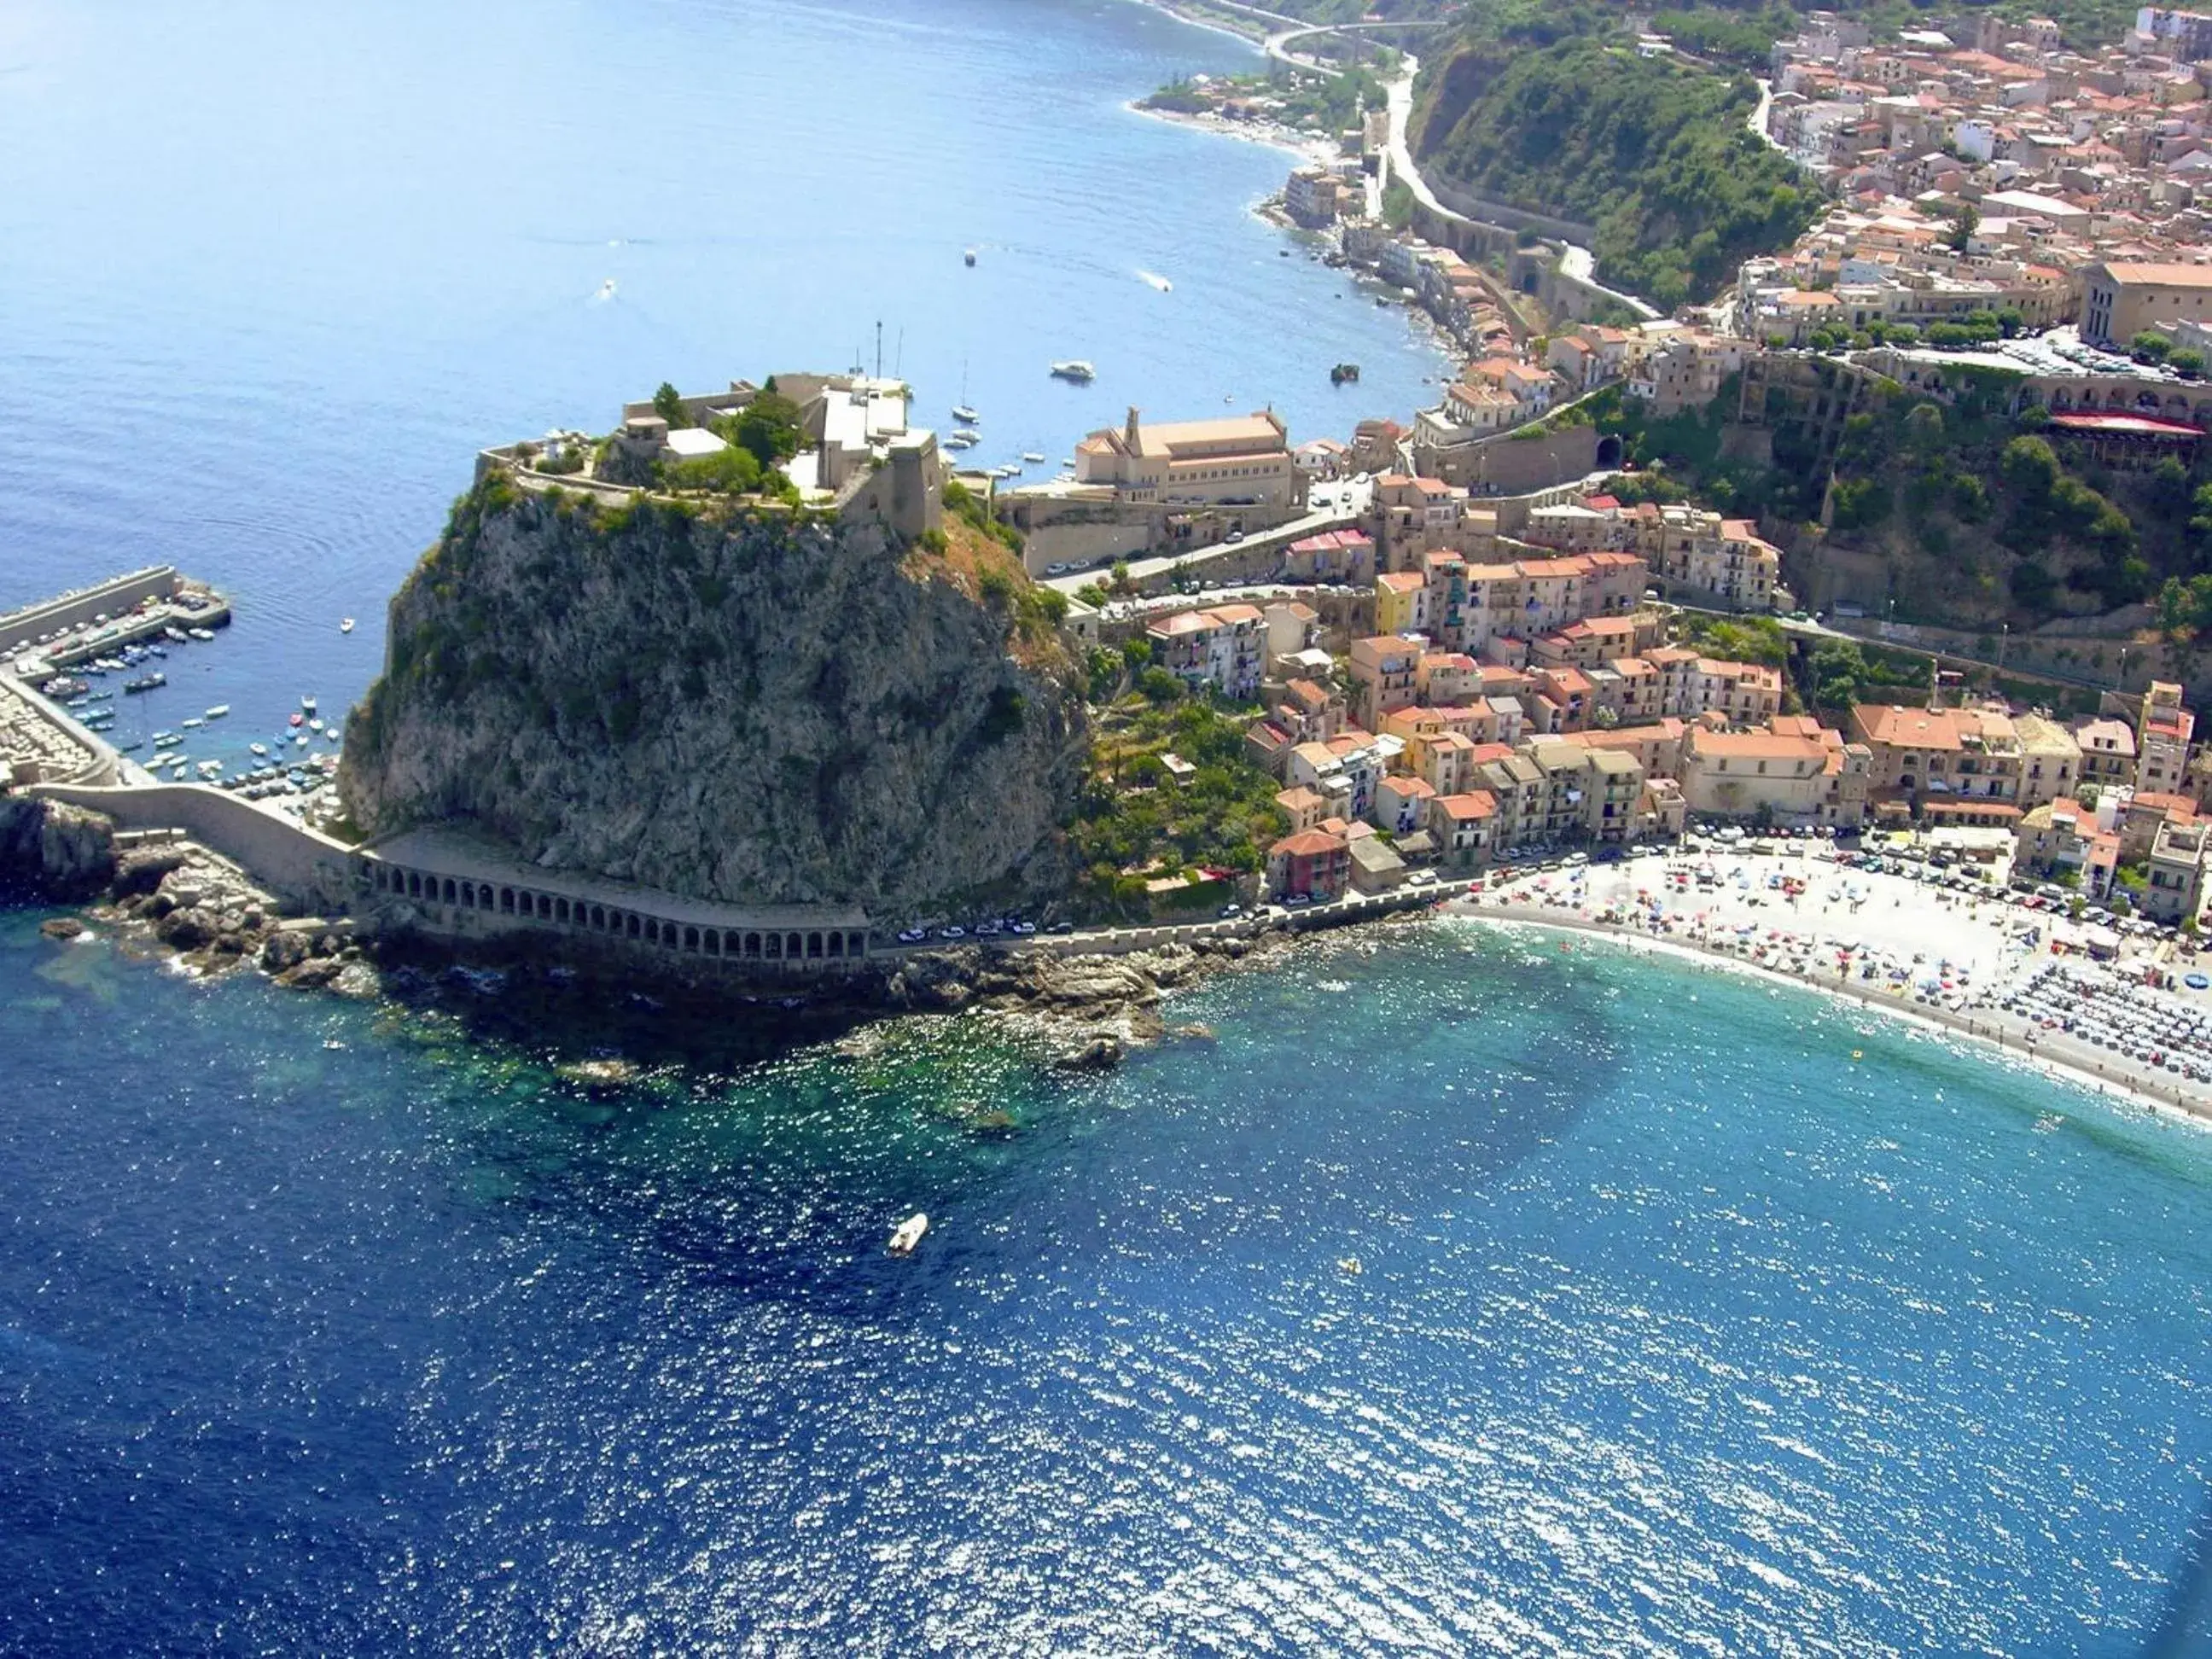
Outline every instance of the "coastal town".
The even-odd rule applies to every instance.
[[[1539,234],[1431,212],[1426,239],[1385,213],[1397,123],[1372,109],[1344,131],[1338,158],[1294,170],[1278,205],[1314,258],[1422,311],[1465,355],[1431,407],[1303,437],[1272,410],[1161,422],[1138,411],[1080,440],[1053,479],[967,464],[979,413],[963,407],[943,441],[896,377],[800,373],[631,402],[605,437],[565,430],[483,452],[478,490],[618,517],[642,501],[885,535],[922,551],[928,571],[1000,613],[1024,664],[1065,661],[1087,705],[1088,775],[1063,839],[1074,878],[1057,898],[973,898],[926,914],[678,902],[635,885],[562,876],[435,826],[360,840],[325,784],[340,769],[335,720],[312,766],[131,760],[63,669],[137,666],[176,604],[219,604],[168,574],[14,641],[4,702],[11,786],[96,807],[134,789],[210,790],[289,828],[319,900],[465,939],[522,929],[602,934],[750,971],[815,971],[976,940],[1080,952],[1313,925],[1518,887],[1528,869],[1644,868],[1656,848],[1710,847],[1716,834],[1929,860],[1952,890],[2039,913],[2035,943],[2189,994],[2212,856],[2212,749],[2197,738],[2183,643],[2145,618],[2117,634],[2118,666],[2059,672],[1921,638],[1838,592],[1817,559],[1633,457],[1638,430],[1681,416],[1756,427],[1747,384],[1787,402],[1807,363],[1837,363],[1942,411],[1979,372],[2002,374],[2002,418],[2125,468],[2194,457],[2211,408],[2192,283],[2212,293],[2188,181],[2204,122],[2192,51],[2212,51],[2212,21],[2146,10],[2122,43],[2081,56],[2045,26],[1981,18],[1965,41],[1924,27],[1888,43],[1822,13],[1777,49],[1759,130],[1826,182],[1833,201],[1790,250],[1747,263],[1728,292],[1665,317],[1626,306]],[[124,812],[127,830],[236,837],[237,814],[179,813],[174,792]]]

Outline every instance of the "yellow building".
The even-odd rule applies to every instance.
[[[1284,511],[1295,504],[1301,485],[1281,419],[1271,411],[1203,421],[1145,425],[1133,407],[1122,429],[1095,431],[1075,447],[1077,483],[1109,486],[1126,501],[1168,506],[1250,504]]]
[[[2124,346],[2137,332],[2186,321],[2212,323],[2212,265],[2137,262],[2100,262],[2083,268],[2081,331],[2085,340]]]

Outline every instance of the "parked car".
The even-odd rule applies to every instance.
[[[927,938],[927,929],[916,927],[902,930],[896,936],[899,943],[909,945],[923,941]]]

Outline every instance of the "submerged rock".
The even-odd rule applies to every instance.
[[[59,941],[70,941],[87,934],[90,930],[82,921],[74,917],[58,917],[50,919],[41,923],[40,931],[45,937]]]
[[[1073,1070],[1109,1070],[1119,1065],[1125,1056],[1125,1049],[1121,1039],[1110,1034],[1099,1034],[1078,1047],[1063,1052],[1054,1057],[1054,1063],[1059,1068]]]

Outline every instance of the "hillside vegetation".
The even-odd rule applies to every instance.
[[[1731,383],[1709,409],[1655,422],[1626,398],[1601,397],[1590,418],[1626,438],[1629,459],[1660,470],[1632,475],[1619,485],[1631,498],[1693,499],[1728,513],[1753,516],[1780,539],[1875,556],[1887,567],[1897,618],[1957,626],[2030,628],[2061,617],[2089,615],[2158,599],[2169,582],[2185,587],[2212,571],[2212,465],[2191,471],[2172,459],[2147,473],[2114,473],[2046,428],[2039,408],[2008,416],[2012,376],[1960,368],[1955,403],[1944,407],[1893,382],[1880,383],[1825,445],[1820,423],[1778,394],[1765,412],[1773,446],[1771,463],[1725,455],[1723,433],[1737,411],[1737,388]],[[1846,370],[1822,364],[1840,391]],[[2198,587],[2212,621],[2212,583]]]
[[[1750,77],[1638,56],[1612,16],[1571,8],[1525,18],[1482,13],[1425,68],[1414,131],[1423,167],[1448,183],[1512,206],[1591,223],[1600,278],[1666,307],[1711,296],[1744,258],[1785,246],[1810,222],[1819,198],[1800,170],[1746,129],[1759,95]]]

